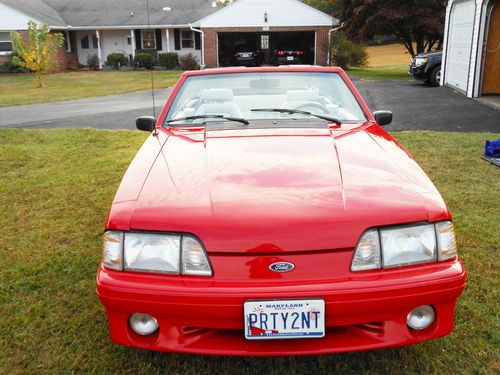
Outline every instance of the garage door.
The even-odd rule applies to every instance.
[[[315,61],[315,31],[301,31],[299,32],[224,32],[218,33],[218,62],[221,67],[240,65],[252,66],[259,65],[279,65],[279,57],[285,56],[286,60],[286,64],[304,64],[313,65]],[[289,59],[287,55],[289,51],[293,51],[298,56]]]
[[[445,83],[464,92],[467,90],[467,84],[470,64],[475,8],[475,2],[470,0],[456,3],[451,10],[446,62],[445,79]]]

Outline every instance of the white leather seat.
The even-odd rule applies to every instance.
[[[310,103],[318,104],[322,102],[320,102],[320,98],[317,92],[313,90],[291,90],[287,92],[287,96],[286,103],[283,104],[282,108],[294,109],[298,107],[305,106]]]
[[[243,117],[240,109],[233,101],[234,97],[232,89],[205,89],[201,91],[200,96],[201,104],[196,111],[196,115],[222,115],[230,117]]]

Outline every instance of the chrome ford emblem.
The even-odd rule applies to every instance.
[[[279,272],[283,273],[284,272],[288,272],[292,271],[295,267],[296,266],[292,263],[288,262],[275,262],[269,266],[269,269],[275,272]]]

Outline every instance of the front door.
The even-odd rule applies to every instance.
[[[498,0],[493,6],[490,18],[487,42],[485,54],[485,59],[482,94],[500,94],[500,8]]]

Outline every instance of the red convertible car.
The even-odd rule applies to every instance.
[[[455,305],[466,284],[465,270],[457,255],[457,246],[450,212],[432,182],[406,151],[381,127],[392,121],[391,112],[371,112],[345,73],[340,68],[282,67],[218,69],[184,73],[173,90],[159,118],[143,117],[136,120],[139,129],[152,132],[126,173],[111,206],[105,228],[103,258],[97,274],[97,293],[106,309],[113,343],[152,350],[221,355],[305,355],[365,350],[412,344],[444,336],[453,330]]]

